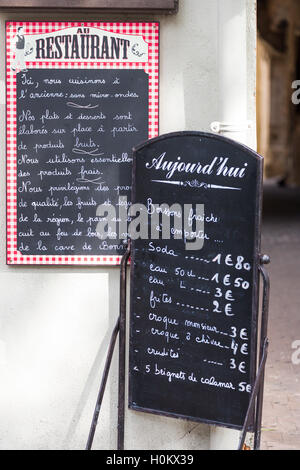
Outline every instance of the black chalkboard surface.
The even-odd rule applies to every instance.
[[[16,78],[17,108],[17,250],[24,255],[87,255],[114,255],[123,253],[124,245],[117,235],[115,239],[102,240],[97,237],[96,229],[99,218],[96,214],[99,204],[111,204],[116,207],[119,196],[126,196],[130,201],[132,161],[132,146],[148,138],[148,75],[142,70],[44,69],[31,69],[24,73],[18,73]]]
[[[194,132],[184,132],[161,136],[137,147],[134,152],[133,185],[132,203],[143,204],[148,220],[148,239],[132,239],[131,295],[130,302],[130,346],[129,405],[131,409],[217,424],[238,429],[243,425],[255,376],[258,297],[258,264],[260,241],[261,188],[263,159],[253,151],[231,140],[211,134]],[[170,222],[170,239],[162,239],[162,234],[166,235],[166,222]],[[193,237],[197,245],[187,245],[189,237]],[[153,214],[162,218],[153,222]],[[161,206],[165,202],[171,210]],[[182,232],[180,237],[180,219]],[[151,220],[153,228],[150,234]]]

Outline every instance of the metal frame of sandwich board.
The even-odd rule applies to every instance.
[[[120,311],[118,319],[112,333],[102,378],[86,446],[86,450],[91,450],[100,412],[102,402],[115,346],[119,334],[119,369],[118,392],[118,427],[117,450],[124,450],[125,422],[125,369],[126,347],[126,302],[127,294],[126,290],[127,276],[127,265],[131,251],[131,242],[128,240],[126,251],[122,258],[120,269]],[[262,309],[260,330],[259,353],[259,364],[255,380],[250,397],[248,409],[245,418],[238,446],[238,450],[243,450],[245,440],[252,414],[255,413],[254,432],[254,450],[260,450],[263,399],[264,377],[269,342],[267,336],[269,303],[270,281],[268,273],[264,266],[270,262],[269,256],[265,255],[261,255],[260,260],[259,269],[263,282]]]

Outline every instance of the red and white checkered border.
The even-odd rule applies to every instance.
[[[7,162],[7,264],[12,265],[119,265],[121,261],[121,256],[76,256],[70,255],[66,256],[56,255],[22,255],[17,249],[17,147],[16,102],[16,74],[10,69],[14,57],[13,50],[13,40],[19,26],[23,26],[25,35],[44,34],[71,27],[92,27],[118,34],[135,35],[142,36],[149,47],[148,62],[143,63],[127,62],[108,62],[99,60],[93,63],[81,61],[75,62],[61,61],[27,62],[27,68],[69,68],[91,69],[95,68],[112,69],[143,69],[149,76],[149,118],[148,137],[152,138],[158,136],[158,107],[159,51],[159,22],[133,22],[128,23],[108,22],[23,22],[8,21],[6,25],[6,104],[7,123],[6,132]]]

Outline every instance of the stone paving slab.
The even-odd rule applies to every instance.
[[[261,449],[269,450],[300,450],[300,365],[292,364],[292,355],[295,350],[291,348],[293,341],[300,340],[300,190],[291,188],[280,188],[270,184],[265,187],[262,242],[262,252],[271,255],[271,264],[267,267],[271,280],[271,288],[269,322],[269,338],[270,342],[268,359],[266,367],[265,388],[263,416],[262,441]]]

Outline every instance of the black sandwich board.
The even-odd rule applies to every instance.
[[[131,254],[130,331],[129,403],[130,409],[221,425],[241,430],[244,422],[256,373],[257,322],[258,318],[258,274],[260,250],[260,231],[263,158],[249,148],[221,136],[199,132],[180,132],[165,135],[151,140],[135,148],[134,154],[132,203],[141,206],[143,218],[139,228],[143,235],[141,239],[133,232]],[[145,239],[145,223],[149,237]],[[254,425],[252,416],[250,427]],[[170,227],[168,240],[168,222]]]

